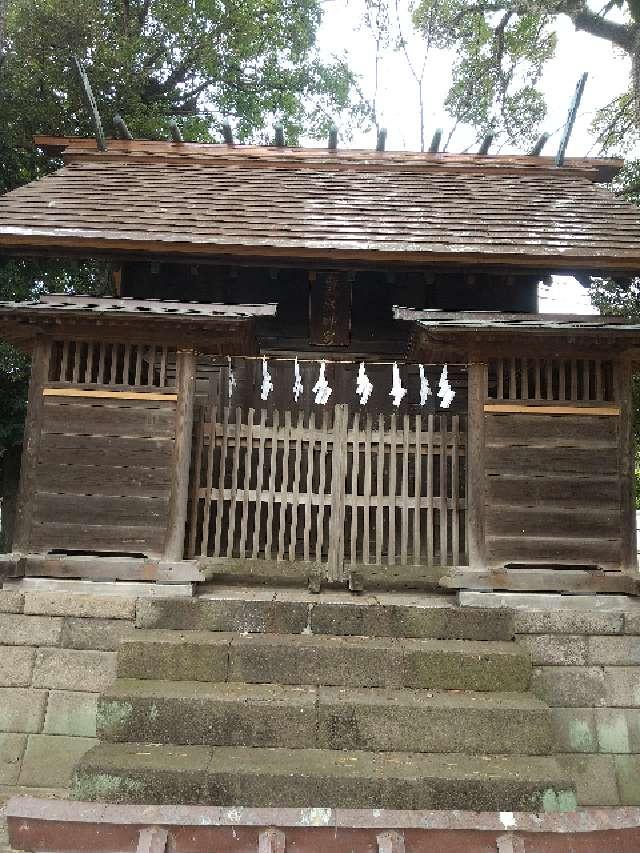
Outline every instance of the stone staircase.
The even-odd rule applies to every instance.
[[[511,620],[507,611],[456,607],[442,597],[410,599],[403,595],[364,600],[344,595],[273,594],[233,591],[192,600],[146,600],[138,613],[138,631],[119,648],[117,682],[99,699],[97,732],[102,742],[82,759],[74,775],[75,798],[113,802],[203,804],[261,807],[314,807],[536,811],[568,810],[575,807],[574,786],[555,762],[548,707],[528,693],[531,665],[527,652],[513,643]]]

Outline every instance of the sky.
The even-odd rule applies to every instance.
[[[542,129],[552,134],[544,154],[555,154],[577,82],[582,72],[587,71],[589,76],[567,152],[568,156],[594,155],[598,153],[590,127],[595,112],[617,94],[627,90],[631,63],[607,42],[584,33],[577,33],[568,19],[560,19],[557,26],[558,46],[555,59],[548,64],[541,85],[547,102],[548,114]],[[404,54],[390,52],[382,61],[379,92],[379,111],[382,126],[387,127],[387,150],[419,150],[419,113],[417,105],[417,87],[409,72]],[[324,0],[325,16],[319,35],[319,45],[325,57],[347,54],[351,70],[360,75],[363,91],[370,96],[374,87],[374,45],[370,34],[361,24],[363,0]],[[452,123],[442,106],[451,81],[452,55],[441,50],[429,59],[426,75],[426,138],[428,143],[436,128],[443,128],[446,134]],[[541,311],[577,313],[595,313],[585,289],[572,278],[557,276],[550,287],[541,287],[539,297]],[[412,32],[407,12],[407,0],[401,0],[403,33],[408,43],[409,56],[416,65],[421,64],[423,49],[420,37]],[[368,148],[375,147],[375,130],[356,132],[346,146]],[[464,134],[455,138],[450,150],[461,150],[473,141],[473,136]]]

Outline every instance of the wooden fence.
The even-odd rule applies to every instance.
[[[211,402],[199,407],[195,430],[187,556],[303,561],[326,564],[330,580],[342,580],[349,567],[364,564],[460,565],[466,563],[466,513],[465,418],[458,415],[369,415],[350,411],[347,405],[337,405],[333,411],[255,410],[251,408],[219,408]]]

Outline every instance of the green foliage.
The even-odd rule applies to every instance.
[[[447,110],[456,124],[467,124],[473,126],[479,138],[490,132],[518,147],[532,143],[539,131],[539,126],[546,113],[544,98],[537,86],[547,61],[555,54],[556,38],[551,28],[551,17],[546,14],[516,13],[508,4],[496,15],[496,4],[470,4],[464,0],[421,0],[414,13],[414,22],[425,38],[436,47],[457,49],[457,57],[453,70],[453,84],[445,102]]]

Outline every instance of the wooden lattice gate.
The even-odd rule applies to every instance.
[[[300,411],[218,407],[215,402],[200,406],[196,419],[187,556],[324,563],[329,580],[345,580],[349,568],[360,564],[448,566],[466,564],[466,511],[465,418],[459,415],[373,415],[350,411],[348,405],[336,405],[333,410]]]

